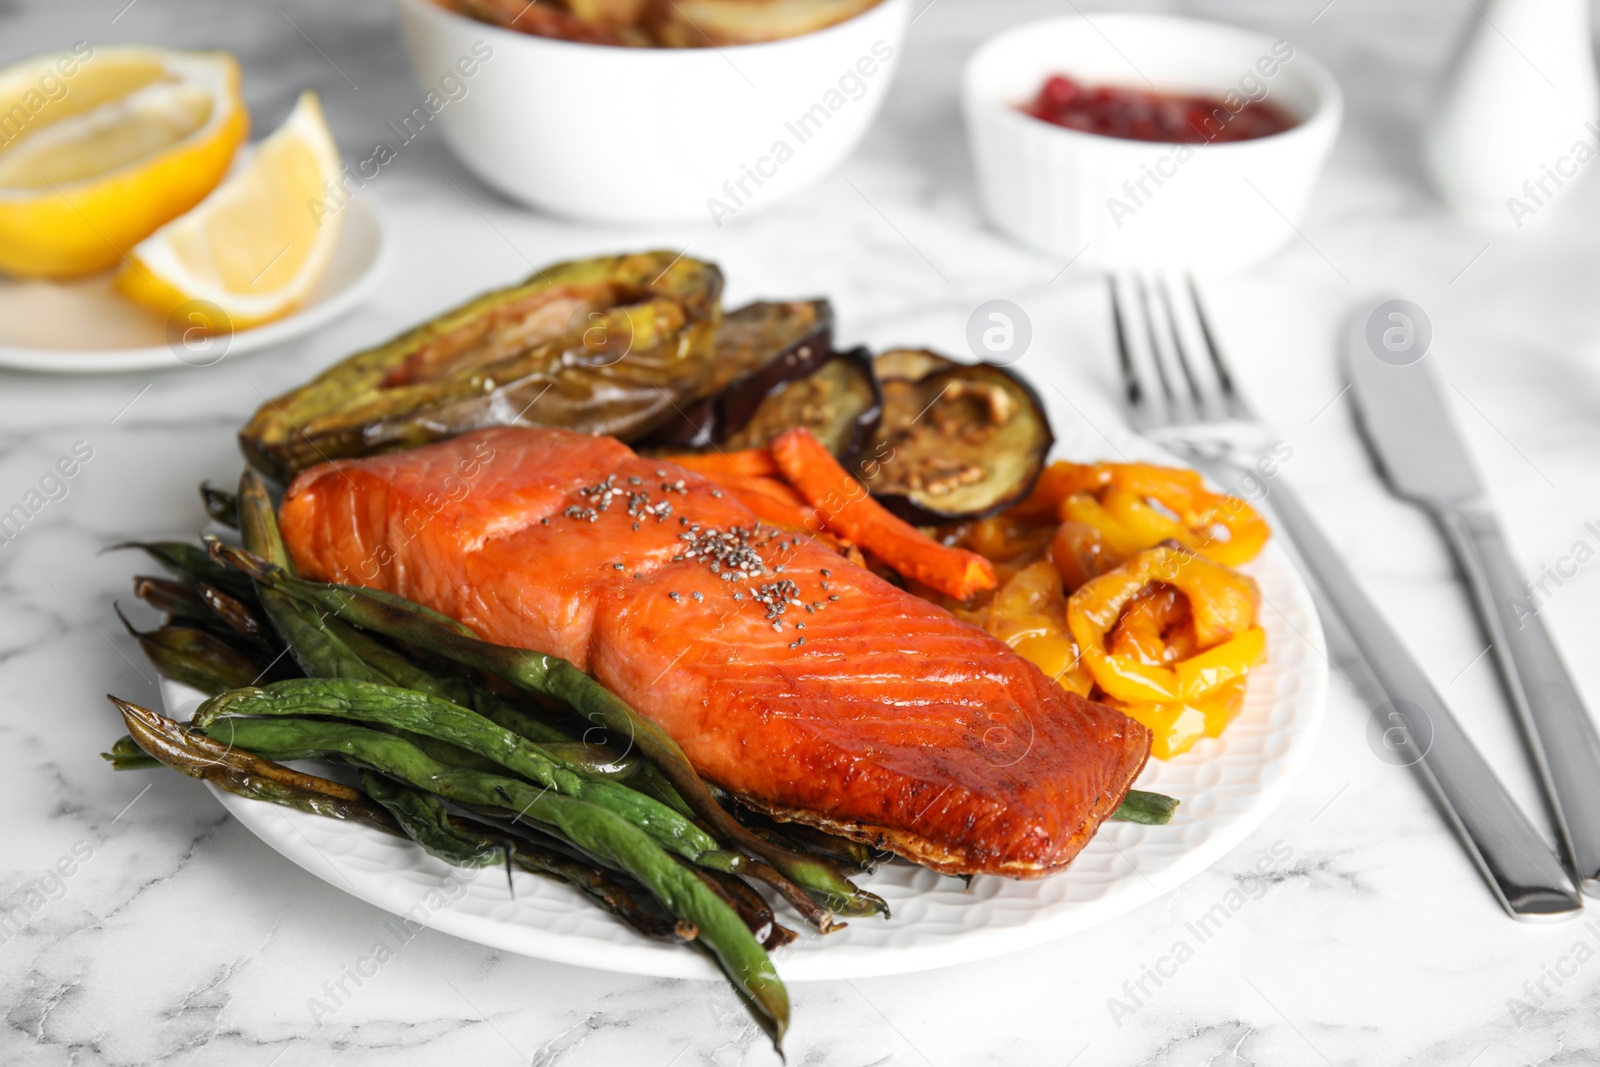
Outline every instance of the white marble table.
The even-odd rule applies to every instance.
[[[455,300],[562,256],[662,244],[718,260],[731,276],[730,296],[831,294],[846,338],[960,348],[968,311],[993,296],[1021,303],[1036,327],[1026,369],[1067,391],[1090,421],[1115,421],[1109,325],[1098,279],[1010,248],[978,220],[954,97],[958,66],[982,36],[1071,4],[939,0],[914,24],[900,76],[877,128],[842,173],[781,210],[706,228],[600,232],[541,217],[505,203],[462,172],[430,132],[370,187],[392,218],[399,251],[390,279],[369,306],[301,344],[203,369],[79,380],[0,374],[0,507],[9,506],[78,441],[94,451],[69,490],[0,551],[1,899],[27,903],[27,923],[0,933],[0,1060],[8,1064],[691,1064],[773,1064],[775,1058],[720,984],[634,978],[505,955],[428,931],[415,937],[334,1015],[314,1021],[307,1001],[370,950],[386,916],[284,862],[178,775],[113,775],[96,755],[120,732],[103,693],[154,702],[153,672],[111,614],[135,561],[94,553],[120,538],[187,533],[203,520],[193,486],[237,476],[232,433],[263,397]],[[1503,917],[1409,773],[1376,759],[1365,738],[1367,709],[1338,675],[1314,761],[1273,817],[1222,863],[1177,891],[1094,931],[993,961],[907,977],[795,986],[790,1062],[806,1064],[1209,1064],[1574,1064],[1600,1061],[1600,922],[1523,926]],[[1600,541],[1600,190],[1570,189],[1561,219],[1541,233],[1483,236],[1446,219],[1420,183],[1414,135],[1430,82],[1470,6],[1345,0],[1269,5],[1219,1],[1167,6],[1260,26],[1327,61],[1348,91],[1348,122],[1299,241],[1270,265],[1208,285],[1216,320],[1250,392],[1295,447],[1287,470],[1518,795],[1534,804],[1523,759],[1479,635],[1437,536],[1420,515],[1385,495],[1356,439],[1334,360],[1336,328],[1354,302],[1385,289],[1427,308],[1457,409],[1530,575]],[[258,130],[275,125],[303,85],[318,87],[347,157],[356,160],[415,96],[388,5],[277,2],[223,7],[194,0],[13,0],[0,4],[0,61],[84,38],[230,47],[241,55]],[[1544,609],[1593,705],[1600,705],[1599,563],[1547,587]],[[1249,902],[1159,986],[1141,976],[1171,950],[1185,925],[1237,887]],[[1248,874],[1259,854],[1276,849],[1293,860],[1265,882]]]

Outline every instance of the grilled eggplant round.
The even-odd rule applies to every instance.
[[[880,382],[899,380],[917,381],[937,371],[959,366],[958,362],[927,349],[902,349],[888,350],[876,356],[873,361],[874,372]]]
[[[521,284],[480,296],[378,347],[355,354],[308,383],[263,405],[240,433],[240,444],[251,464],[283,481],[319,461],[411,448],[470,430],[497,425],[557,426],[637,440],[681,409],[718,390],[713,340],[721,319],[721,273],[715,265],[665,251],[573,261],[548,266]]]
[[[881,381],[884,409],[875,435],[855,469],[877,500],[894,513],[915,524],[934,525],[988,517],[1026,498],[1041,472],[1054,441],[1047,415],[1032,388],[1007,370],[990,364],[960,364],[921,350],[896,350],[878,358],[890,376]]]
[[[748,422],[766,395],[783,382],[811,374],[833,354],[831,336],[833,317],[831,306],[825,299],[805,301],[752,303],[725,314],[714,341],[713,365],[714,377],[706,399],[682,409],[637,447],[670,451],[699,450],[709,448]]]
[[[881,415],[883,399],[867,349],[859,348],[835,354],[811,374],[779,383],[758,402],[739,426],[719,439],[718,444],[727,450],[763,447],[782,432],[802,425],[807,428],[848,468],[854,465],[873,436]]]

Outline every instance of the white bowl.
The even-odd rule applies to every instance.
[[[863,137],[884,100],[898,62],[912,0],[886,0],[854,18],[815,33],[769,43],[698,49],[628,48],[571,43],[508,31],[461,16],[429,0],[396,0],[401,27],[422,91],[411,125],[418,129],[435,121],[459,159],[481,179],[510,197],[556,213],[606,223],[711,221],[720,226],[735,215],[770,207],[820,178],[843,160]]]
[[[1018,241],[1052,255],[1096,265],[1166,264],[1225,268],[1261,261],[1293,237],[1339,127],[1343,101],[1337,84],[1325,68],[1286,42],[1225,25],[1160,15],[1105,14],[1054,18],[1021,26],[989,40],[967,61],[962,100],[983,209],[995,226]],[[1048,76],[1060,72],[1088,85],[1108,85],[1241,98],[1264,95],[1299,121],[1285,132],[1251,140],[1186,146],[1120,139],[1063,128],[1029,116],[1017,108],[1033,99]]]

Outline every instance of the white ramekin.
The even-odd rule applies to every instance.
[[[1258,262],[1292,238],[1339,128],[1343,101],[1337,83],[1325,69],[1293,45],[1289,60],[1279,61],[1287,45],[1266,35],[1208,22],[1159,15],[1099,14],[1054,18],[1020,26],[985,42],[965,65],[962,100],[982,206],[995,226],[1018,241],[1059,258],[1106,266],[1155,263],[1226,268]],[[1067,129],[1028,116],[1017,107],[1032,100],[1048,76],[1059,72],[1083,83],[1215,95],[1259,93],[1257,86],[1300,121],[1287,132],[1247,141],[1189,146],[1124,140]]]
[[[401,27],[421,90],[434,101],[424,108],[461,161],[485,182],[517,200],[563,215],[604,223],[715,222],[771,206],[821,177],[842,161],[863,137],[880,107],[900,59],[911,0],[886,0],[853,19],[814,33],[770,43],[700,49],[626,48],[571,43],[507,31],[456,14],[429,0],[396,0]]]

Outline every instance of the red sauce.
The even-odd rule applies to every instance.
[[[1118,138],[1152,142],[1194,144],[1242,141],[1281,133],[1297,123],[1284,109],[1267,101],[1246,101],[1238,111],[1231,110],[1222,98],[1165,93],[1105,86],[1088,87],[1062,75],[1050,76],[1033,101],[1020,109],[1028,115],[1066,128]]]

